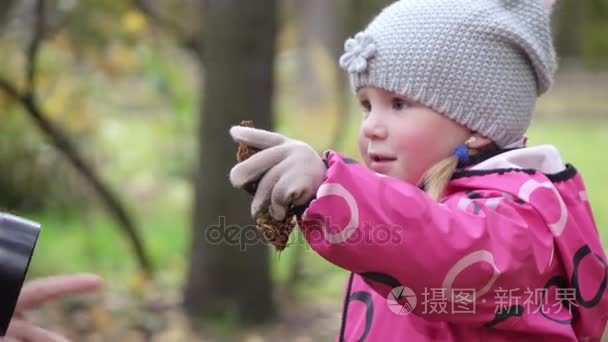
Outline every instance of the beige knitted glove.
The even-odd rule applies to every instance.
[[[230,128],[230,134],[235,141],[261,150],[246,160],[233,167],[230,172],[230,181],[234,187],[241,188],[250,182],[254,182],[260,179],[251,206],[251,214],[254,218],[257,213],[266,209],[274,219],[282,221],[291,205],[302,205],[307,203],[316,193],[324,178],[326,168],[321,158],[311,146],[303,142],[287,138],[280,134],[259,129],[237,126]]]

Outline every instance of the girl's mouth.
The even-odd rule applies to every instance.
[[[387,162],[394,161],[398,158],[392,156],[375,153],[369,153],[369,157],[372,162]]]
[[[370,154],[370,168],[376,172],[380,173],[384,173],[388,171],[390,168],[393,162],[397,160],[396,159],[395,157],[384,156],[376,154]]]

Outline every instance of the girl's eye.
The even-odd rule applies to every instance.
[[[406,108],[407,107],[407,103],[402,99],[398,98],[393,98],[392,103],[392,108],[395,110],[402,110]]]
[[[362,109],[365,113],[369,113],[371,110],[371,104],[369,100],[361,100],[360,103],[360,105]]]

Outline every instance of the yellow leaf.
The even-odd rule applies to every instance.
[[[131,10],[124,15],[122,19],[122,25],[125,30],[130,33],[134,34],[138,34],[145,30],[147,25],[146,19],[144,15],[140,12],[135,10]]]
[[[122,72],[129,72],[133,71],[137,68],[138,62],[137,58],[133,49],[122,45],[114,44],[108,49],[107,54],[108,61],[112,66],[113,70],[115,74]]]
[[[101,331],[108,331],[111,327],[113,323],[112,317],[109,311],[105,308],[99,304],[95,304],[90,310],[90,313],[93,324],[96,330]]]
[[[142,296],[147,287],[150,283],[151,279],[148,275],[142,272],[137,272],[131,276],[128,283],[130,292],[135,295],[140,295],[138,296]]]

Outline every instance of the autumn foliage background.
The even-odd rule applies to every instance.
[[[245,322],[237,303],[212,314],[198,314],[182,309],[188,269],[197,268],[189,256],[193,239],[204,239],[193,217],[196,176],[207,171],[199,167],[203,116],[212,122],[222,113],[204,111],[208,69],[205,61],[207,41],[214,38],[214,26],[205,24],[210,6],[223,0],[142,0],[126,1],[26,0],[3,2],[0,6],[0,209],[41,222],[43,229],[28,277],[84,271],[98,272],[106,279],[107,289],[101,294],[61,302],[34,314],[32,318],[77,340],[284,340],[288,337],[301,340],[333,339],[339,328],[340,307],[346,272],[325,262],[302,243],[296,243],[281,254],[269,250],[267,263],[276,313],[263,322]],[[344,39],[361,28],[387,0],[267,1],[256,6],[277,6],[277,13],[260,11],[261,20],[276,21],[276,36],[268,36],[274,43],[272,111],[268,113],[274,130],[309,143],[318,150],[333,148],[358,159],[355,142],[359,121],[358,108],[336,63]],[[561,60],[555,87],[539,100],[534,121],[528,135],[530,145],[552,143],[559,147],[564,157],[583,173],[603,241],[608,246],[608,185],[605,147],[608,143],[608,0],[562,0],[554,13],[554,33]],[[222,101],[241,102],[246,94],[236,92],[223,94]],[[239,15],[236,9],[221,20],[239,25],[230,15]],[[245,101],[241,119],[252,118]],[[242,279],[242,291],[247,292],[252,279]],[[233,197],[226,178],[217,180]],[[231,7],[242,8],[243,1],[230,0]],[[209,142],[208,148],[221,148],[219,140]],[[249,29],[243,22],[243,35]],[[247,207],[237,208],[247,214]]]

